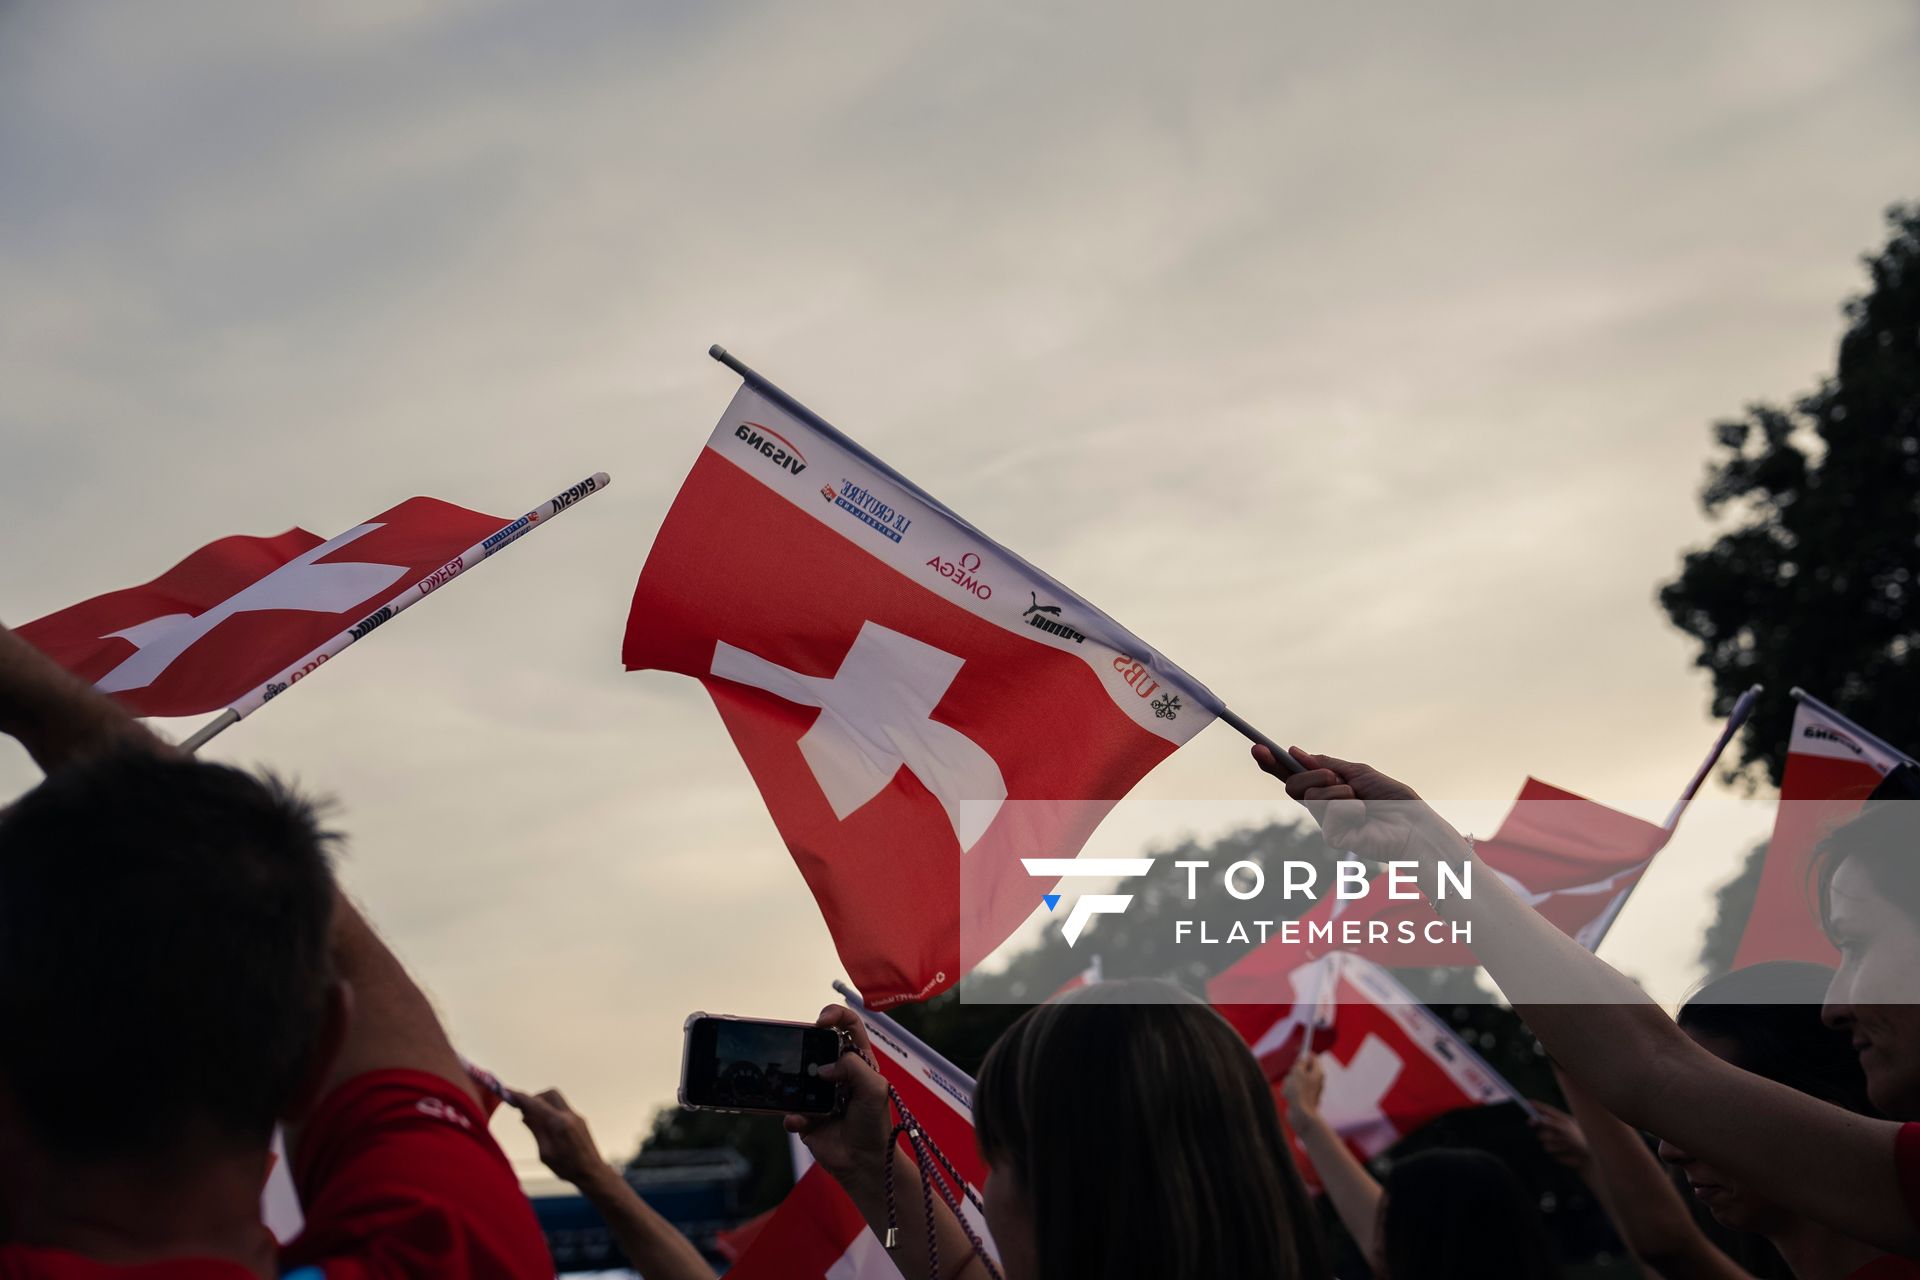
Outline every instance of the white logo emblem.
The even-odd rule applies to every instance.
[[[930,719],[965,660],[868,620],[832,678],[805,676],[726,642],[717,642],[711,670],[715,676],[755,687],[797,704],[822,710],[798,745],[837,818],[843,820],[878,795],[904,766],[940,801],[963,852],[979,841],[1006,800],[1007,788],[997,764],[983,748],[954,728]]]
[[[1154,862],[1148,858],[1022,858],[1023,863],[1031,876],[1047,879],[1123,878],[1146,875]],[[1132,899],[1132,894],[1085,894],[1077,898],[1062,927],[1062,934],[1070,947],[1074,945],[1092,915],[1124,913]],[[1059,894],[1049,894],[1042,897],[1051,911],[1057,906]]]
[[[345,612],[393,584],[408,571],[404,566],[355,562],[316,564],[322,557],[383,526],[369,522],[308,551],[200,615],[175,614],[159,617],[104,637],[129,640],[138,650],[98,680],[97,689],[109,693],[145,688],[164,673],[175,660],[225,620],[242,613],[279,610],[332,614]]]

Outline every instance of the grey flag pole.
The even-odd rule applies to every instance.
[[[1019,567],[1065,595],[1085,600],[1036,566],[981,531],[963,517],[725,349],[717,343],[709,348],[709,356],[734,372],[758,392],[835,443],[857,455],[893,483],[983,541],[999,548]],[[1283,773],[1295,774],[1304,770],[1287,750],[1221,703],[1216,717],[1256,744],[1267,747]],[[1125,630],[1089,602],[1089,606],[1118,631]]]

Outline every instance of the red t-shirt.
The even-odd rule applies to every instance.
[[[333,1090],[307,1122],[290,1159],[305,1218],[303,1234],[281,1252],[280,1271],[285,1280],[553,1280],[554,1268],[537,1221],[504,1155],[487,1131],[485,1114],[464,1090],[436,1076],[408,1069],[364,1073]],[[0,1246],[0,1280],[252,1280],[246,1268],[220,1260],[185,1260],[112,1267],[63,1250]]]

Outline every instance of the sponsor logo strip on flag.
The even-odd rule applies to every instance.
[[[739,390],[680,490],[641,572],[622,653],[627,668],[679,671],[704,683],[823,913],[849,975],[875,1008],[927,997],[952,985],[1037,908],[1041,889],[1018,864],[1020,855],[1072,856],[1113,801],[1215,716],[1214,695],[1094,607],[987,538],[850,443],[815,428],[748,384]],[[963,956],[962,865],[970,888]]]

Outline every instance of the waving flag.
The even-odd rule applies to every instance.
[[[208,544],[150,582],[93,598],[17,628],[17,634],[140,715],[185,716],[220,710],[361,617],[403,585],[417,581],[503,525],[503,519],[417,496],[329,540],[297,528],[271,538],[233,536]]]
[[[173,716],[225,710],[182,745],[190,752],[309,675],[352,644],[555,515],[609,485],[605,473],[596,473],[514,520],[506,521],[428,498],[413,498],[328,542],[297,528],[274,538],[232,537],[207,545],[152,582],[94,598],[19,628],[18,634],[140,715]]]
[[[897,1280],[899,1272],[877,1236],[832,1176],[816,1165],[806,1169],[782,1204],[748,1236],[733,1268],[729,1280]],[[971,1107],[973,1081],[885,1015],[869,1011],[850,990],[838,988],[866,1023],[878,1068],[944,1154],[977,1193],[987,1174],[974,1137]],[[968,1222],[990,1251],[994,1249],[983,1220],[968,1206]],[[902,1248],[925,1248],[921,1234],[904,1230]],[[918,1196],[900,1201],[918,1215]]]
[[[1891,773],[1914,763],[1911,758],[1815,699],[1795,690],[1798,699],[1775,824],[1766,851],[1754,905],[1733,962],[1735,969],[1770,960],[1799,960],[1834,965],[1839,957],[1817,919],[1809,891],[1808,872],[1813,849],[1827,832],[1856,815]]]
[[[1019,855],[1072,856],[1113,801],[1214,718],[1220,703],[1202,686],[1089,603],[1001,546],[774,389],[751,380],[738,391],[683,484],[647,559],[635,594],[622,656],[628,668],[679,671],[704,683],[817,901],[852,979],[874,1008],[929,997],[953,984],[1037,908],[1042,888],[1019,866]],[[966,956],[962,954],[962,860],[969,885]]]
[[[1526,1106],[1516,1091],[1448,1026],[1385,971],[1358,956],[1336,952],[1307,967],[1297,988],[1303,994],[1294,1005],[1264,1008],[1228,1005],[1218,1009],[1249,1043],[1274,1086],[1276,1103],[1286,1115],[1279,1087],[1300,1056],[1305,1034],[1313,1037],[1309,1050],[1320,1054],[1326,1082],[1320,1110],[1330,1126],[1363,1161],[1371,1159],[1439,1116],[1461,1108],[1513,1102]],[[1312,1168],[1305,1152],[1295,1141],[1295,1154],[1304,1171]]]

